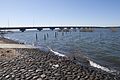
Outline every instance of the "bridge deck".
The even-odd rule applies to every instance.
[[[48,29],[54,30],[56,28],[61,28],[59,29],[65,28],[69,28],[67,29],[74,28],[112,28],[114,27],[107,27],[93,26],[43,26],[39,27],[0,27],[0,30],[13,30],[18,29],[22,32],[23,32],[27,29],[36,29],[40,31],[44,29],[45,28],[50,28]],[[120,28],[120,26],[115,26],[114,28]]]
[[[106,27],[94,26],[46,26],[42,27],[44,26],[38,27],[31,27],[33,26],[29,27],[14,27],[10,26],[12,27],[0,27],[0,30],[11,29],[32,29],[45,28],[113,28],[111,27]],[[113,27],[116,28],[120,28],[120,26],[115,26],[117,27]]]

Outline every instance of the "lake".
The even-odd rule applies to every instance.
[[[89,59],[95,62],[95,63],[110,69],[111,70],[115,70],[120,71],[120,30],[118,27],[116,32],[113,32],[109,29],[103,29],[101,28],[97,29],[97,28],[92,32],[82,32],[78,29],[71,29],[70,32],[60,32],[56,30],[45,30],[39,31],[33,30],[35,31],[29,31],[21,32],[17,31],[13,33],[6,34],[5,37],[22,42],[26,43],[24,44],[29,44],[33,45],[37,44],[36,46],[40,47],[44,47],[43,49],[47,48],[49,47],[55,51],[60,52],[62,54],[68,55],[75,54],[81,54],[81,53]]]

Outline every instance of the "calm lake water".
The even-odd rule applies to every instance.
[[[47,46],[48,46],[54,50],[57,51],[61,52],[63,54],[71,54],[78,53],[78,54],[82,52],[85,56],[89,57],[90,59],[95,61],[97,63],[108,68],[115,69],[120,71],[120,30],[118,27],[117,32],[113,32],[109,29],[95,29],[95,31],[93,32],[81,32],[77,29],[76,31],[72,30],[70,31],[72,32],[60,32],[53,30],[54,31],[48,30],[38,31],[34,31],[18,32],[6,34],[5,36],[11,38],[9,39],[17,40],[22,42],[26,42],[24,43],[33,45],[32,44],[36,43],[40,46],[43,46],[47,48]],[[38,38],[36,41],[36,33]]]

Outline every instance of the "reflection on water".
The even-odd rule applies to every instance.
[[[96,29],[92,32],[80,32],[80,30],[79,29],[75,30],[74,29],[69,32],[69,31],[62,32],[58,31],[50,31],[52,30],[46,31],[28,31],[21,33],[22,32],[11,33],[6,35],[6,37],[7,37],[24,42],[27,44],[32,44],[37,42],[41,46],[48,46],[53,49],[57,51],[60,51],[66,54],[73,54],[74,51],[77,51],[78,54],[82,52],[83,53],[91,59],[97,62],[98,63],[103,65],[109,67],[115,68],[120,70],[119,68],[120,66],[120,29],[117,29],[116,33],[108,29]],[[36,39],[37,36],[37,41]]]

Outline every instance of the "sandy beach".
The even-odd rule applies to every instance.
[[[1,38],[0,41],[0,80],[120,80],[120,76],[118,75],[113,75],[111,74],[96,68],[90,66],[86,66],[79,64],[67,57],[63,57],[59,56],[56,55],[51,52],[45,52],[35,48],[30,47],[23,45],[25,46],[19,46],[18,48],[18,42],[4,38]],[[11,47],[7,48],[8,47],[1,47],[3,43],[4,45],[9,44],[10,44]],[[15,45],[16,47],[16,48],[12,46]]]

